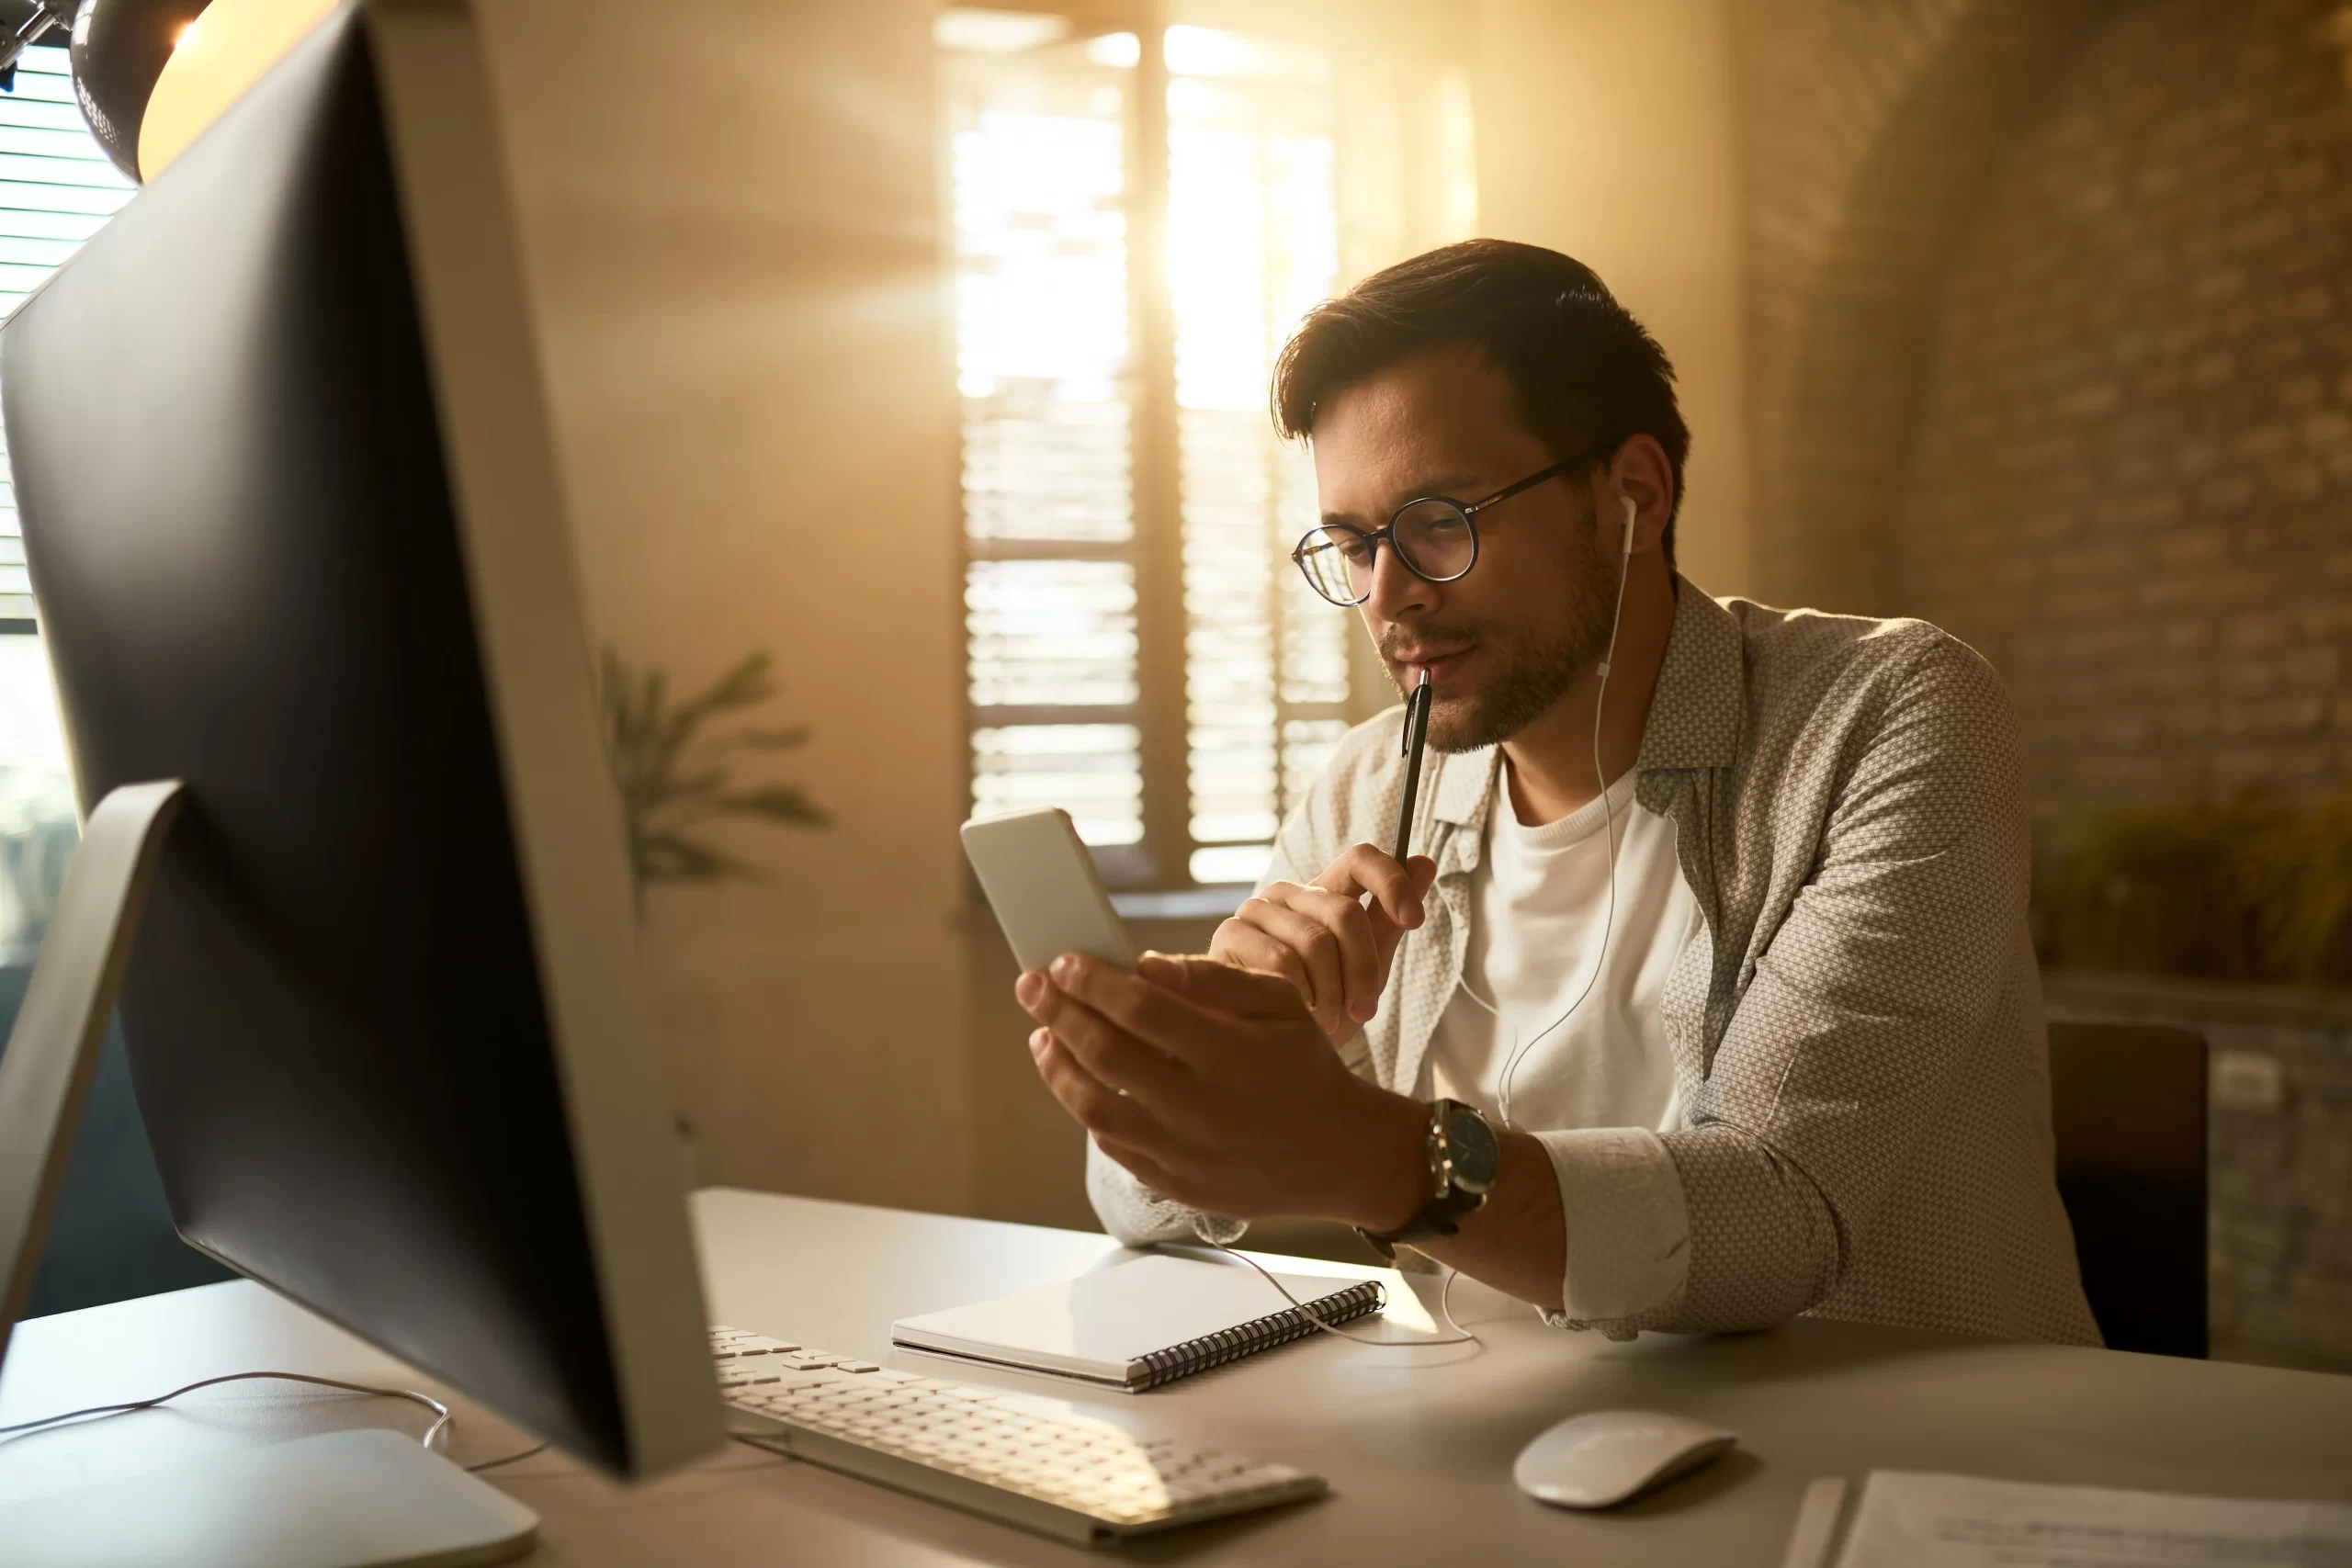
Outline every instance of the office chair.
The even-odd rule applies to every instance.
[[[2201,1035],[2187,1029],[2143,1023],[2052,1021],[2048,1028],[2057,1184],[2071,1220],[2086,1294],[2109,1348],[2203,1359],[2208,1353],[2206,1043]]]

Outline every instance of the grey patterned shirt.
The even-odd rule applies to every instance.
[[[2054,1178],[2039,976],[2027,933],[2028,823],[2018,727],[1996,674],[1965,645],[1928,625],[1784,611],[1707,596],[1678,578],[1676,615],[1637,764],[1636,799],[1676,825],[1679,864],[1705,919],[1674,960],[1661,1006],[1687,1118],[1674,1130],[1587,1129],[1542,1134],[1560,1180],[1568,1261],[1562,1324],[1611,1332],[1752,1330],[1803,1314],[2001,1337],[2097,1345]],[[1414,840],[1439,866],[1424,925],[1408,936],[1374,1020],[1341,1048],[1353,1069],[1396,1091],[1427,1095],[1427,1046],[1462,972],[1476,870],[1499,752],[1430,755]],[[1386,841],[1403,778],[1394,712],[1356,728],[1280,834],[1268,879],[1310,880],[1354,841]],[[1194,1218],[1089,1147],[1088,1190],[1105,1228],[1129,1244],[1191,1237]]]

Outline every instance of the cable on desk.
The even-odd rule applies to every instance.
[[[489,1461],[464,1467],[468,1473],[477,1474],[515,1463],[546,1451],[552,1445],[544,1440],[528,1448]]]
[[[1319,1317],[1312,1308],[1291,1293],[1277,1277],[1253,1258],[1206,1235],[1206,1227],[1196,1219],[1193,1225],[1195,1236],[1203,1243],[1255,1269],[1286,1301],[1317,1329],[1358,1343],[1388,1348],[1419,1348],[1463,1343],[1478,1343],[1477,1337],[1464,1328],[1450,1313],[1450,1293],[1460,1270],[1449,1269],[1441,1293],[1440,1313],[1452,1334],[1449,1337],[1399,1340],[1375,1338],[1342,1328]]]
[[[306,1374],[273,1371],[254,1371],[209,1377],[146,1399],[83,1408],[0,1427],[1,1438],[86,1418],[102,1417],[157,1407],[181,1396],[208,1387],[242,1381],[265,1380],[295,1382],[362,1394],[405,1400],[433,1411],[436,1417],[419,1440],[428,1451],[446,1452],[445,1434],[454,1427],[455,1415],[446,1404],[420,1392],[362,1384]],[[526,1449],[462,1468],[469,1474],[479,1474],[516,1463],[548,1450],[552,1443],[543,1440]],[[769,1434],[734,1430],[727,1436],[776,1458],[796,1459],[788,1450],[752,1440]]]
[[[735,1430],[726,1434],[730,1439],[768,1456],[790,1460],[797,1458],[783,1448],[770,1446],[770,1441],[781,1441],[780,1434],[764,1431]],[[544,1452],[553,1445],[543,1441],[529,1448],[492,1460],[465,1467],[469,1473],[479,1473],[514,1464]]]
[[[306,1374],[275,1371],[255,1371],[221,1375],[192,1382],[162,1394],[137,1401],[93,1406],[0,1427],[0,1438],[89,1417],[106,1416],[156,1407],[183,1395],[208,1387],[241,1381],[265,1380],[295,1382],[373,1396],[401,1399],[433,1411],[436,1417],[419,1440],[427,1450],[441,1451],[439,1440],[454,1421],[453,1412],[443,1403],[419,1392],[362,1384]]]

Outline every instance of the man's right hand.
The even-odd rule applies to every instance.
[[[1435,878],[1435,863],[1427,856],[1413,856],[1401,866],[1390,854],[1368,843],[1348,849],[1311,884],[1276,883],[1246,902],[1218,928],[1210,947],[1212,958],[1279,975],[1292,983],[1329,1040],[1340,1042],[1374,1015],[1401,935],[1423,923],[1423,901]]]

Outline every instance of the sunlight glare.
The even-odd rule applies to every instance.
[[[1071,28],[1068,17],[1043,13],[957,7],[943,11],[933,22],[933,40],[941,49],[973,53],[1012,53],[1033,49],[1056,41],[1068,34]]]
[[[1138,64],[1140,58],[1140,41],[1136,34],[1130,32],[1117,32],[1102,35],[1088,41],[1087,57],[1093,64],[1118,69],[1132,69]]]

